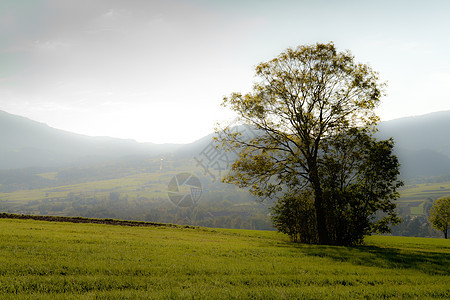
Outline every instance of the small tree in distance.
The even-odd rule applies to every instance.
[[[450,197],[444,197],[437,200],[433,205],[430,211],[430,215],[429,220],[433,227],[438,230],[442,231],[446,240],[448,237],[448,230],[450,223]]]
[[[279,230],[290,235],[293,240],[312,243],[349,245],[361,242],[364,235],[373,232],[389,232],[388,224],[398,222],[393,201],[398,197],[397,189],[402,183],[397,180],[399,164],[396,157],[392,154],[393,140],[377,142],[372,136],[378,117],[373,113],[383,93],[384,84],[378,82],[377,74],[369,66],[355,62],[350,52],[337,52],[333,43],[323,44],[318,43],[287,50],[271,61],[259,64],[256,68],[256,74],[260,81],[255,84],[251,93],[246,94],[234,93],[224,99],[223,105],[237,112],[242,122],[256,129],[259,135],[251,139],[245,138],[238,132],[225,131],[220,140],[240,151],[239,156],[223,181],[243,187],[248,187],[251,193],[263,199],[274,198],[279,200],[273,209],[273,220]],[[376,219],[376,212],[385,213]]]

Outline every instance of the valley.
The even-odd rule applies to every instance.
[[[262,203],[245,191],[230,185],[223,184],[218,180],[232,161],[227,159],[220,169],[206,169],[200,164],[199,156],[213,149],[212,134],[190,144],[182,145],[170,145],[140,144],[133,141],[80,136],[58,130],[22,117],[0,113],[0,136],[5,142],[0,147],[0,211],[9,213],[87,217],[96,218],[110,218],[214,227],[273,230],[269,214],[272,203],[266,201]],[[450,117],[450,112],[441,112],[433,114],[395,120],[381,123],[377,138],[388,138],[393,136],[396,142],[396,151],[401,163],[401,177],[406,184],[400,191],[401,196],[397,201],[397,210],[405,222],[402,226],[410,229],[393,230],[395,235],[432,236],[438,237],[439,233],[426,226],[427,230],[418,229],[427,223],[427,214],[433,201],[450,193],[450,158],[447,145],[450,135],[446,130]],[[199,180],[202,188],[196,206],[180,207],[168,197],[169,182],[179,174],[193,174]],[[27,154],[27,159],[20,158],[20,153]],[[14,168],[1,168],[15,164]],[[434,130],[436,135],[426,134]],[[30,149],[42,149],[30,153]],[[48,158],[55,163],[47,164]],[[61,159],[57,163],[52,157]],[[41,156],[48,152],[51,156]],[[15,131],[17,136],[10,134]]]

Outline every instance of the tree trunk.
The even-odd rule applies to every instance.
[[[324,206],[323,196],[323,192],[321,186],[317,168],[315,163],[309,163],[310,171],[310,181],[313,187],[314,191],[314,204],[316,213],[317,229],[319,244],[323,244],[325,245],[330,244],[330,240],[329,235],[327,230],[326,217],[326,212]]]
[[[330,241],[327,229],[326,222],[326,214],[325,210],[323,206],[323,197],[321,189],[319,187],[319,190],[315,190],[315,207],[316,213],[317,227],[319,242],[319,244],[323,244],[325,245],[330,244]]]
[[[444,232],[445,239],[449,238],[448,237],[448,228],[442,232]]]

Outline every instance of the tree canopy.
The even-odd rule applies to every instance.
[[[259,81],[255,83],[252,92],[246,94],[234,93],[224,99],[223,105],[237,112],[242,122],[254,128],[257,135],[253,138],[247,138],[237,132],[226,129],[221,141],[239,150],[239,156],[223,181],[243,187],[248,187],[251,193],[262,198],[274,198],[278,201],[274,208],[274,222],[278,229],[287,233],[295,240],[325,244],[352,244],[360,242],[364,234],[373,231],[388,232],[388,223],[398,223],[394,210],[395,206],[392,201],[398,197],[397,188],[402,184],[397,180],[399,164],[392,152],[393,140],[376,141],[372,136],[378,118],[374,112],[383,94],[384,84],[379,82],[378,75],[369,66],[356,62],[349,51],[338,52],[333,43],[323,44],[318,43],[285,50],[277,57],[256,67],[256,75]],[[375,219],[377,210],[385,213]]]
[[[433,227],[438,230],[442,231],[446,240],[448,237],[448,228],[450,224],[450,197],[444,197],[437,200],[433,205],[430,211],[430,215],[429,220]]]

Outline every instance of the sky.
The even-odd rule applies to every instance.
[[[157,143],[189,143],[211,133],[218,122],[225,124],[234,119],[234,113],[221,106],[222,98],[234,92],[249,92],[255,80],[254,69],[258,63],[270,60],[289,47],[333,41],[338,50],[350,50],[358,62],[366,63],[379,73],[382,81],[387,81],[387,94],[377,111],[382,120],[386,120],[450,109],[450,1],[443,0],[415,1],[356,0],[326,1],[321,0],[273,1],[139,0],[0,0],[0,110],[32,119],[63,130],[94,136],[108,136]]]

